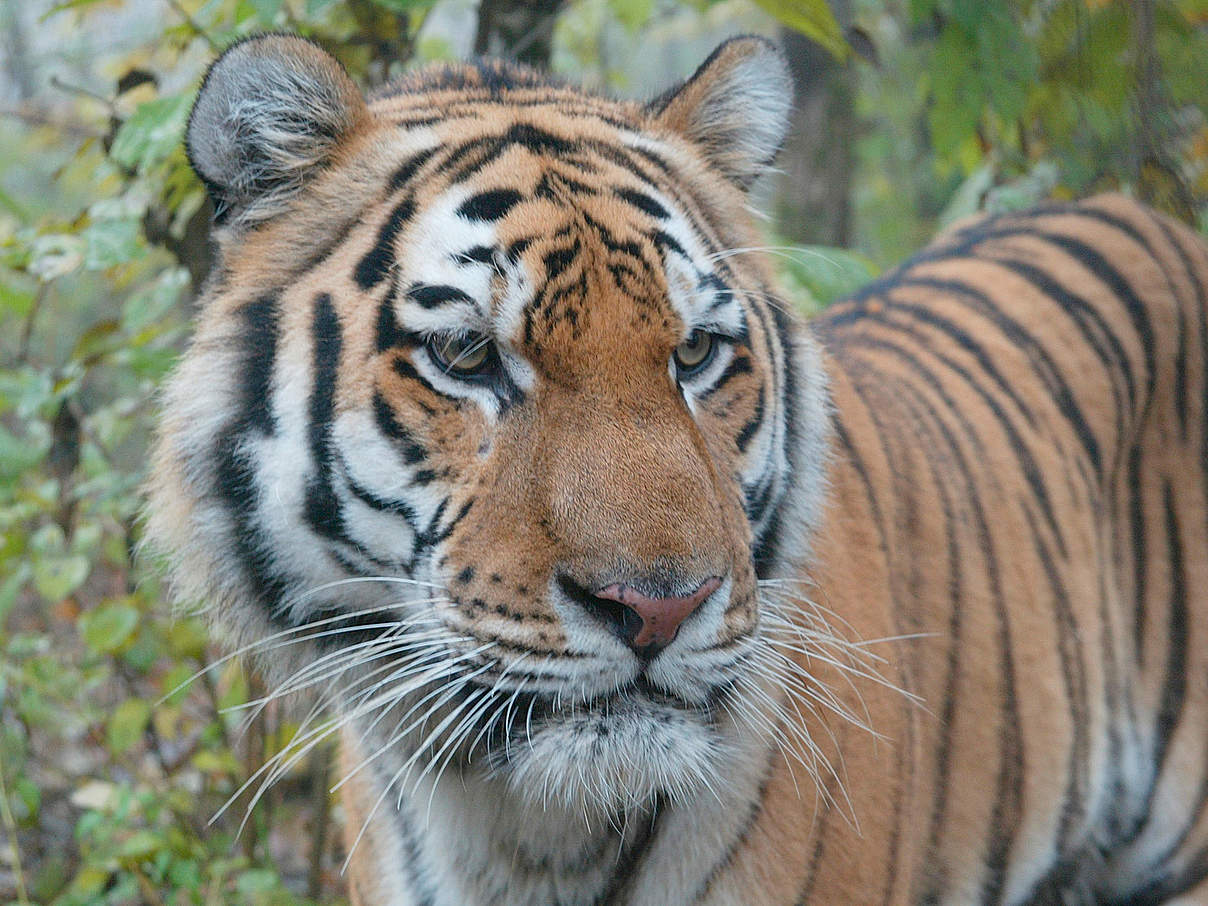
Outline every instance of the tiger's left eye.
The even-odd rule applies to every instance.
[[[716,345],[715,335],[698,329],[692,331],[688,338],[677,346],[674,353],[674,357],[678,373],[682,377],[689,376],[703,370],[712,358]]]
[[[492,347],[490,340],[481,334],[472,333],[463,335],[448,335],[435,337],[429,341],[428,348],[439,366],[447,373],[459,376],[470,376],[482,371],[491,359]]]

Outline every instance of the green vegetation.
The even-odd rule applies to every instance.
[[[648,94],[689,71],[718,39],[732,32],[795,28],[828,47],[810,57],[813,76],[800,86],[802,116],[784,165],[825,185],[825,199],[784,178],[763,190],[786,282],[805,309],[824,304],[920,246],[941,223],[982,208],[1002,209],[1122,187],[1208,230],[1208,3],[1203,0],[857,0],[831,3],[724,0],[583,0],[546,4],[461,0],[0,0],[0,528],[0,904],[187,904],[340,902],[339,852],[328,749],[302,762],[272,788],[246,821],[242,784],[288,741],[297,716],[284,707],[250,708],[261,687],[236,664],[221,662],[198,617],[171,611],[153,565],[139,559],[139,495],[157,387],[185,340],[192,299],[208,268],[208,204],[179,144],[197,80],[213,52],[241,35],[267,29],[297,30],[321,42],[371,87],[418,63],[474,51],[508,52],[617,94]],[[232,795],[234,806],[209,823]]]

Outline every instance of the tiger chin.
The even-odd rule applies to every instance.
[[[209,70],[190,119],[186,148],[214,203],[218,263],[201,300],[195,336],[167,387],[149,486],[148,540],[166,554],[177,597],[207,606],[217,633],[255,659],[279,695],[314,695],[330,717],[304,726],[293,753],[338,733],[353,902],[368,904],[571,903],[900,903],[1195,902],[1208,866],[1208,687],[1195,680],[1208,670],[1208,366],[1208,251],[1191,231],[1118,196],[971,221],[807,326],[790,313],[751,221],[749,187],[772,163],[787,126],[791,85],[781,52],[759,37],[724,42],[688,80],[648,104],[602,99],[501,61],[425,68],[365,98],[331,57],[304,39],[270,34],[235,44]]]

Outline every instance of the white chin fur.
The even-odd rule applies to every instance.
[[[589,817],[646,808],[660,795],[678,801],[712,790],[718,784],[718,770],[726,751],[716,729],[698,712],[651,701],[642,696],[611,701],[606,707],[576,709],[544,720],[540,728],[534,727],[530,738],[513,741],[506,762],[497,769],[518,796],[543,809],[554,803]]]

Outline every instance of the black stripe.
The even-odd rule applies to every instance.
[[[1183,559],[1183,543],[1176,508],[1174,487],[1167,479],[1163,494],[1167,561],[1169,565],[1171,582],[1167,631],[1165,675],[1158,707],[1154,738],[1153,762],[1155,769],[1145,801],[1143,827],[1147,825],[1152,815],[1153,805],[1158,786],[1162,781],[1170,746],[1182,712],[1187,690],[1188,632],[1189,618],[1187,600],[1186,575]]]
[[[354,278],[360,288],[367,291],[373,288],[390,274],[395,262],[394,246],[398,235],[402,228],[413,215],[415,210],[414,199],[407,197],[398,203],[380,229],[374,246],[359,261],[354,272]]]
[[[1124,305],[1142,345],[1145,361],[1146,373],[1147,401],[1152,398],[1157,369],[1155,343],[1146,306],[1120,272],[1098,251],[1089,245],[1075,238],[1061,234],[1038,231],[1036,235],[1057,246],[1077,260],[1101,281],[1106,284]]]
[[[1148,590],[1147,529],[1144,518],[1143,505],[1144,488],[1141,472],[1141,447],[1136,443],[1130,451],[1127,463],[1127,486],[1129,490],[1129,525],[1132,537],[1134,585],[1134,641],[1138,664],[1144,668],[1146,658],[1145,647],[1145,625],[1147,621]]]
[[[965,487],[968,511],[973,514],[977,535],[977,548],[982,554],[996,621],[996,639],[999,652],[1002,690],[997,751],[999,759],[994,805],[986,834],[988,850],[984,858],[986,874],[982,881],[980,903],[999,903],[1005,883],[1010,851],[1022,814],[1023,783],[1024,773],[1021,724],[1017,697],[1014,660],[1007,605],[987,517],[970,464],[957,439],[945,423],[915,388],[905,383],[901,388],[912,397],[915,412],[926,411],[941,435]],[[978,444],[971,427],[962,417],[961,422],[970,442]],[[962,607],[962,602],[955,597],[950,600],[953,607]],[[933,465],[933,475],[937,483],[943,480]]]
[[[393,411],[380,390],[375,389],[373,399],[375,421],[380,431],[385,435],[398,442],[405,462],[410,465],[416,464],[426,458],[426,451],[416,440],[413,434],[398,421]]]
[[[686,251],[683,247],[674,237],[662,230],[656,230],[649,234],[650,239],[659,249],[661,253],[664,249],[669,249],[686,258],[689,257]]]
[[[1052,506],[1046,483],[1032,452],[997,399],[978,382],[973,373],[932,346],[921,333],[908,324],[879,320],[875,322],[884,329],[908,334],[918,345],[956,374],[982,399],[1006,434],[1009,446],[1016,459],[1018,465],[1045,517],[1046,522],[1062,554],[1066,551],[1064,536]],[[848,341],[854,345],[874,347],[894,355],[910,366],[960,419],[980,455],[986,455],[980,436],[962,413],[962,408],[946,391],[937,377],[909,350],[888,340],[856,335]],[[910,308],[893,303],[894,308]]]
[[[455,183],[464,181],[498,158],[511,146],[520,145],[535,154],[554,156],[567,156],[576,148],[576,140],[559,136],[528,123],[515,123],[505,132],[499,135],[478,137],[454,149],[440,165],[441,172],[451,172],[450,180]],[[473,159],[453,170],[464,159],[472,155]]]
[[[619,853],[610,876],[606,876],[606,886],[592,901],[598,904],[614,904],[627,902],[629,898],[627,894],[637,875],[642,861],[650,851],[659,834],[667,805],[662,794],[658,794],[652,809],[652,813],[648,821],[637,820],[639,831],[634,842]]]
[[[958,705],[959,667],[962,642],[962,609],[964,590],[963,565],[966,561],[959,535],[954,531],[955,515],[947,487],[939,471],[936,441],[928,432],[928,452],[925,458],[932,477],[943,520],[947,573],[947,596],[949,615],[947,630],[948,650],[946,660],[939,733],[933,776],[933,803],[926,833],[926,851],[938,857],[942,832],[948,815],[951,775],[950,765],[954,744],[954,730]],[[938,863],[935,871],[927,877],[927,886],[921,893],[920,902],[938,901],[946,883],[946,873]],[[938,416],[925,401],[920,401],[929,412],[931,422],[938,420]],[[921,444],[925,436],[916,431],[915,440]],[[921,430],[923,421],[916,417],[915,423]]]
[[[453,399],[448,395],[442,392],[421,375],[410,360],[402,356],[397,356],[391,363],[392,370],[401,378],[405,380],[414,380],[431,392],[445,399]],[[412,400],[418,404],[424,405],[417,400]]]
[[[1129,408],[1125,409],[1114,380],[1109,383],[1115,400],[1116,424],[1122,428],[1129,424],[1136,407],[1136,394],[1135,377],[1127,355],[1119,338],[1101,312],[1079,295],[1069,290],[1047,273],[1025,262],[1011,259],[993,258],[995,262],[1008,269],[1037,288],[1040,292],[1051,298],[1071,317],[1086,343],[1108,371],[1119,375],[1125,383]],[[1102,474],[1098,458],[1098,448],[1096,443],[1092,457],[1097,472]]]
[[[1058,631],[1058,649],[1073,735],[1066,773],[1068,779],[1059,816],[1057,842],[1058,860],[1064,860],[1073,854],[1071,846],[1076,830],[1086,815],[1088,753],[1089,745],[1087,720],[1089,700],[1080,638],[1083,633],[1071,608],[1069,596],[1053,558],[1040,534],[1030,507],[1024,506],[1022,510],[1028,522],[1034,549],[1051,592],[1054,616]]]
[[[391,176],[389,184],[391,190],[396,191],[407,185],[412,179],[416,173],[432,156],[437,149],[433,148],[418,152],[404,161]]]
[[[885,861],[886,875],[882,906],[890,906],[897,881],[897,866],[904,831],[903,822],[908,786],[905,775],[912,772],[913,758],[914,722],[908,717],[908,739],[904,745],[899,740],[897,765],[899,773],[894,784],[892,825],[887,857]],[[878,496],[863,458],[855,446],[842,417],[843,413],[836,409],[832,414],[831,423],[838,448],[841,452],[838,458],[853,469],[861,482],[877,533],[879,554],[882,562],[888,564],[889,550],[888,529]],[[907,672],[902,659],[898,664],[898,686],[907,691],[911,686],[906,677]],[[901,636],[906,634],[898,608],[893,608],[894,635]],[[894,593],[891,579],[891,598],[896,600]]]
[[[400,328],[396,316],[395,308],[398,287],[397,280],[392,280],[390,289],[379,306],[375,334],[375,348],[379,354],[402,345],[406,341],[408,334]]]
[[[496,249],[492,247],[484,246],[479,245],[453,255],[454,260],[460,263],[466,264],[471,263],[494,264],[495,259]]]
[[[402,852],[398,854],[400,863],[410,882],[407,893],[414,906],[436,906],[438,891],[436,883],[422,868],[426,861],[423,854],[423,841],[421,835],[416,832],[409,809],[399,808],[393,811],[395,816],[394,826],[398,829]],[[378,786],[384,785],[375,768],[374,773]]]
[[[1150,215],[1170,245],[1176,252],[1194,296],[1193,307],[1196,311],[1200,341],[1200,365],[1202,373],[1201,391],[1197,403],[1195,396],[1188,391],[1183,391],[1189,409],[1186,418],[1190,419],[1191,415],[1190,408],[1193,404],[1198,407],[1208,400],[1208,299],[1205,292],[1205,285],[1200,281],[1187,251],[1167,221],[1156,215]],[[1201,460],[1208,467],[1208,414],[1197,408],[1203,426],[1201,442]]]
[[[1069,385],[1054,361],[1042,345],[1018,323],[1011,318],[984,292],[971,284],[962,281],[922,277],[908,275],[899,280],[902,287],[918,287],[949,294],[955,300],[968,302],[981,314],[991,320],[1000,331],[1015,345],[1024,350],[1049,395],[1093,462],[1102,463],[1097,439],[1075,399]],[[819,335],[825,339],[833,322],[869,296],[868,291],[862,291],[855,301],[833,307],[832,311],[817,320]],[[891,290],[894,284],[888,282],[882,289]]]
[[[398,498],[385,498],[363,486],[350,474],[346,463],[341,462],[342,468],[342,476],[346,484],[355,497],[367,506],[377,511],[394,514],[402,517],[414,531],[418,531],[419,521],[418,513],[408,501]]]
[[[548,280],[552,281],[562,274],[574,261],[581,249],[580,241],[577,236],[570,247],[557,248],[546,253],[543,257],[543,263]]]
[[[471,220],[484,221],[497,221],[506,215],[511,208],[521,201],[522,197],[520,193],[512,189],[498,189],[480,193],[470,197],[459,207],[457,212],[460,216]]]
[[[759,510],[760,518],[770,503],[771,511],[760,526],[758,518],[751,523],[755,534],[752,551],[758,578],[767,578],[775,564],[781,541],[780,533],[785,489],[789,476],[795,474],[800,464],[796,461],[799,428],[796,417],[798,407],[796,362],[793,352],[793,321],[782,309],[753,302],[752,309],[764,332],[765,344],[773,364],[769,370],[773,402],[773,452],[765,464],[764,480],[769,495]],[[756,412],[762,417],[766,410],[766,397],[761,383]],[[777,471],[777,451],[784,454],[786,466],[783,475]],[[750,435],[748,423],[739,435],[749,443]],[[777,492],[774,501],[769,497],[773,489]],[[771,298],[765,291],[760,298]],[[769,308],[772,324],[768,323]]]
[[[721,873],[730,866],[739,850],[745,847],[758,818],[764,810],[769,784],[774,775],[774,769],[780,762],[776,757],[779,751],[774,745],[768,748],[757,793],[747,805],[746,813],[737,833],[731,839],[722,855],[705,875],[705,879],[685,902],[695,904],[703,901],[708,896]]]
[[[274,293],[262,297],[244,306],[238,313],[243,322],[241,341],[245,357],[243,364],[238,408],[240,425],[245,430],[251,429],[270,436],[276,434],[276,420],[272,408],[272,374],[275,364],[279,330],[280,313],[278,299]]]
[[[1151,397],[1156,373],[1154,340],[1146,307],[1120,273],[1098,250],[1072,236],[1040,230],[1033,221],[1026,221],[1021,225],[1002,226],[1004,218],[990,218],[962,231],[963,241],[950,245],[943,244],[924,250],[860,291],[852,299],[859,300],[883,291],[902,280],[908,272],[927,262],[977,257],[976,247],[995,239],[1030,236],[1048,242],[1079,262],[1102,282],[1106,284],[1123,304],[1141,342],[1145,357],[1147,396]],[[996,257],[982,257],[982,261],[998,261]]]
[[[748,445],[762,424],[764,415],[764,408],[765,402],[763,385],[761,384],[758,390],[758,395],[755,405],[755,411],[752,417],[740,430],[735,439],[736,447],[740,453],[745,453]]]
[[[455,287],[446,285],[420,284],[414,284],[407,291],[407,297],[426,309],[432,309],[449,303],[472,303],[473,299],[463,291]]]
[[[750,357],[744,354],[736,352],[722,373],[708,390],[709,395],[723,387],[731,380],[743,374],[751,374],[753,371]],[[740,445],[740,449],[746,445]]]
[[[239,340],[243,356],[242,377],[238,386],[234,417],[216,439],[213,453],[216,466],[215,494],[225,503],[232,522],[232,542],[253,595],[265,607],[274,626],[287,629],[292,626],[284,607],[288,585],[286,578],[276,566],[255,523],[256,507],[259,496],[254,463],[250,461],[245,444],[251,435],[271,436],[277,429],[272,407],[272,378],[280,332],[280,311],[276,294],[259,297],[237,312],[244,325]]]
[[[313,372],[311,393],[308,408],[308,440],[314,469],[307,481],[305,492],[304,516],[314,531],[324,538],[350,544],[345,528],[341,504],[333,489],[331,480],[333,461],[331,446],[331,433],[342,343],[341,327],[330,294],[322,293],[315,299],[311,328]]]
[[[1186,437],[1188,410],[1188,384],[1186,316],[1166,266],[1146,236],[1132,223],[1101,209],[1084,205],[1071,205],[1066,212],[1071,215],[1096,221],[1110,226],[1127,235],[1146,252],[1164,278],[1178,317],[1178,347],[1174,358],[1175,374],[1174,386],[1176,401],[1176,414],[1180,421],[1181,437]],[[1150,214],[1148,218],[1153,223],[1159,222]]]
[[[616,188],[615,192],[620,198],[652,217],[662,220],[668,219],[670,215],[662,205],[649,195],[638,191],[626,188]]]

